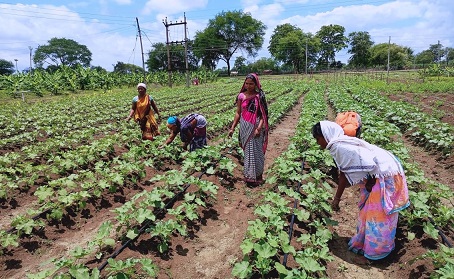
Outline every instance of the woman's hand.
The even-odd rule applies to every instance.
[[[332,210],[337,211],[341,210],[340,209],[339,205],[340,199],[341,198],[334,197],[333,202],[332,200],[331,206]]]
[[[232,129],[229,129],[228,136],[230,138],[231,138],[234,132],[234,129],[230,128]]]
[[[368,176],[366,181],[365,186],[366,189],[369,193],[373,190],[372,189],[376,182],[376,178],[374,177]]]
[[[257,128],[256,127],[254,135],[255,137],[259,137],[261,132],[261,129]]]

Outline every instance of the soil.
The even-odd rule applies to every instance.
[[[236,157],[232,157],[238,165],[234,172],[234,179],[228,184],[221,184],[219,177],[209,176],[203,178],[220,185],[217,196],[201,214],[201,218],[189,227],[189,236],[174,236],[171,241],[169,252],[161,256],[156,249],[156,243],[146,234],[142,235],[118,255],[117,260],[131,258],[151,258],[160,268],[158,278],[232,278],[231,271],[234,263],[243,257],[240,248],[249,220],[253,219],[254,206],[261,200],[261,193],[271,187],[266,183],[259,187],[248,187],[241,181],[242,173],[241,160]],[[121,205],[139,191],[150,189],[154,186],[146,181],[161,171],[147,168],[147,176],[137,185],[129,185],[122,189],[122,193],[106,195],[101,201],[94,201],[80,214],[68,214],[63,223],[46,226],[45,230],[37,231],[31,237],[21,240],[21,246],[10,250],[0,257],[0,278],[23,279],[28,272],[35,273],[45,267],[45,263],[50,259],[63,257],[76,246],[84,246],[87,241],[93,239],[101,223],[108,220],[113,220],[115,215],[111,210]],[[335,260],[327,264],[327,273],[329,278],[400,278],[428,278],[433,271],[433,265],[431,259],[412,261],[429,249],[436,249],[437,241],[425,238],[423,234],[418,234],[414,240],[408,241],[402,232],[406,230],[399,224],[396,239],[396,249],[386,259],[376,262],[368,262],[362,257],[347,251],[347,240],[355,233],[357,209],[357,196],[355,186],[345,190],[340,206],[341,210],[332,214],[332,218],[340,224],[331,228],[335,236],[329,245]],[[303,99],[298,103],[270,133],[265,165],[265,169],[269,168],[275,160],[287,147],[296,127]],[[414,159],[429,177],[452,187],[454,180],[454,171],[443,161],[437,161],[437,156],[430,154],[403,138]],[[14,216],[33,199],[32,195],[25,194],[18,198],[15,206],[2,207],[2,216]],[[87,263],[93,268],[102,265],[100,260]],[[452,104],[452,94],[444,96]],[[452,113],[452,105],[445,112]],[[451,242],[454,237],[447,232]],[[117,153],[124,152],[118,148]]]

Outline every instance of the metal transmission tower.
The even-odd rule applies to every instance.
[[[168,68],[168,76],[169,80],[168,81],[169,87],[172,87],[171,74],[172,69],[171,62],[170,49],[170,45],[184,44],[185,51],[184,56],[185,60],[186,80],[186,86],[189,87],[189,77],[188,56],[187,54],[188,50],[187,27],[187,23],[185,13],[184,14],[184,21],[172,23],[173,22],[168,23],[167,18],[167,16],[163,22],[163,23],[166,28],[166,44],[167,48]],[[171,26],[175,26],[177,25],[184,25],[184,40],[180,41],[169,41],[169,27]]]

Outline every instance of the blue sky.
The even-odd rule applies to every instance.
[[[120,0],[69,1],[57,0],[32,0],[12,2],[4,2],[0,2],[0,59],[5,59],[14,63],[16,58],[19,71],[30,66],[30,46],[34,50],[40,45],[45,45],[52,37],[72,39],[86,46],[92,53],[92,65],[101,66],[110,71],[118,61],[142,66],[140,43],[138,36],[136,21],[137,16],[142,33],[142,41],[145,54],[149,51],[153,43],[166,41],[163,19],[167,18],[168,22],[181,22],[185,13],[189,40],[193,38],[196,32],[204,29],[209,21],[222,11],[239,10],[250,13],[254,18],[263,22],[267,27],[263,48],[256,57],[246,57],[251,62],[259,58],[271,56],[267,50],[270,38],[276,25],[289,23],[314,34],[324,25],[337,24],[346,27],[345,35],[355,31],[368,31],[375,43],[387,43],[390,37],[392,43],[410,47],[417,53],[429,48],[430,45],[439,43],[446,47],[454,47],[454,5],[452,0],[394,0],[390,1],[358,0],[176,0],[150,0],[146,1]],[[184,25],[177,25],[170,28],[169,34],[172,41],[180,41],[184,39]],[[345,50],[336,55],[336,59],[346,62],[350,56]],[[236,56],[244,55],[240,51],[231,60],[232,66]],[[220,62],[219,67],[226,65]]]

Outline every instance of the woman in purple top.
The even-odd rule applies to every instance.
[[[207,145],[206,128],[207,122],[204,116],[200,114],[192,113],[181,119],[176,116],[172,116],[168,118],[167,122],[167,126],[171,131],[170,137],[166,140],[165,145],[170,144],[175,138],[179,133],[181,139],[183,143],[183,147],[186,151],[188,146],[191,151],[202,148]]]

